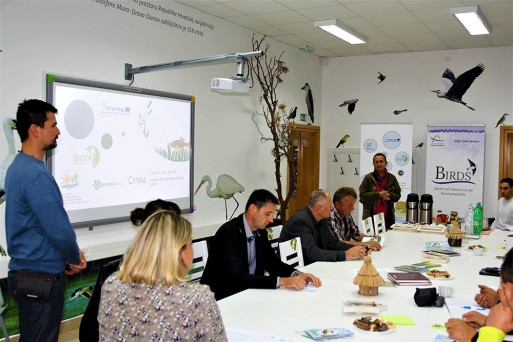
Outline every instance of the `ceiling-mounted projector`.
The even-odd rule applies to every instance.
[[[249,85],[242,80],[236,80],[228,78],[212,78],[211,89],[213,90],[222,92],[243,93],[249,93]]]

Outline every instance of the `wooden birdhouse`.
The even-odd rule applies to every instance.
[[[456,221],[451,221],[452,225],[451,229],[447,232],[446,237],[448,238],[448,242],[450,246],[455,247],[461,247],[464,234],[462,230],[461,230],[458,222]]]
[[[383,279],[379,274],[376,269],[373,265],[370,256],[365,256],[363,265],[359,271],[353,282],[355,285],[359,285],[359,289],[358,294],[365,296],[374,296],[378,295],[378,287],[385,285],[385,281]]]

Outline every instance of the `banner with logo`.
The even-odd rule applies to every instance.
[[[382,153],[387,156],[387,170],[391,173],[395,175],[401,188],[401,197],[400,202],[405,202],[407,195],[411,192],[412,176],[412,142],[413,128],[412,124],[361,124],[361,131],[360,170],[360,184],[366,174],[373,172],[374,168],[373,163],[373,156],[377,153]],[[406,207],[402,203],[396,206],[396,222],[404,222],[406,214]],[[361,203],[360,205],[360,213],[362,212]]]
[[[425,191],[433,196],[433,213],[439,210],[447,214],[451,211],[457,211],[459,217],[464,217],[466,209],[470,202],[474,206],[483,200],[485,129],[484,124],[475,126],[427,126],[426,182]]]

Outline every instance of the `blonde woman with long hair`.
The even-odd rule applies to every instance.
[[[187,283],[187,275],[193,259],[193,253],[191,245],[192,227],[187,220],[170,211],[161,210],[148,217],[140,227],[126,254],[118,272],[111,275],[105,282],[102,289],[98,320],[100,327],[100,341],[147,341],[151,340],[160,341],[180,340],[195,341],[226,341],[226,335],[220,312],[214,297],[208,286]]]

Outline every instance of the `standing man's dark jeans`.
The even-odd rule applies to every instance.
[[[14,298],[18,304],[19,310],[19,318],[20,342],[54,341],[57,342],[62,318],[64,299],[64,292],[65,284],[64,273],[56,274],[48,302],[40,302],[24,299]],[[16,271],[8,271],[8,283],[11,296],[15,283],[14,279],[17,273]]]

